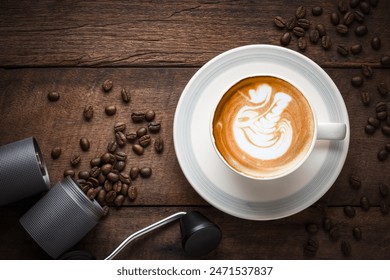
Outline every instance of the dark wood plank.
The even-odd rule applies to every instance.
[[[128,171],[132,165],[153,167],[153,176],[148,179],[138,179],[133,182],[139,189],[139,197],[133,202],[127,202],[134,205],[206,205],[205,201],[197,195],[185,178],[177,161],[173,145],[172,126],[177,102],[184,87],[197,69],[150,68],[146,69],[139,68],[69,69],[25,69],[0,71],[2,78],[0,82],[0,110],[2,114],[0,121],[0,145],[32,136],[36,137],[46,160],[52,184],[63,178],[63,171],[70,168],[70,157],[78,152],[82,158],[81,166],[76,171],[89,169],[89,160],[105,152],[107,144],[113,137],[113,126],[118,121],[125,121],[130,132],[143,125],[133,124],[130,120],[131,111],[154,109],[162,125],[161,135],[165,141],[165,151],[160,155],[155,153],[150,145],[143,156],[137,156],[132,152],[129,144],[123,149],[129,156],[129,162],[125,170]],[[339,88],[346,103],[350,116],[351,133],[350,150],[343,170],[332,188],[321,200],[330,206],[359,205],[360,197],[365,194],[375,206],[380,202],[378,186],[381,182],[390,185],[390,159],[380,163],[377,159],[377,152],[390,140],[379,131],[371,136],[365,134],[364,127],[369,116],[375,116],[375,104],[380,101],[389,101],[377,93],[376,88],[378,81],[385,81],[390,84],[389,69],[375,70],[373,79],[367,81],[362,88],[357,89],[350,85],[350,76],[360,73],[360,69],[326,69]],[[94,117],[90,123],[83,120],[82,111],[86,104],[93,104],[95,111]],[[361,177],[363,187],[356,191],[349,186],[349,178],[352,174]],[[372,104],[366,107],[361,104],[360,93],[363,89],[369,91],[372,98]],[[119,91],[124,87],[131,92],[132,100],[130,104],[122,104]],[[79,139],[84,136],[91,140],[90,152],[82,152],[79,146]],[[112,79],[114,83],[113,91],[107,94],[102,92],[101,85],[106,78]],[[110,104],[116,104],[119,112],[113,117],[105,116],[104,107]],[[58,160],[52,160],[50,156],[51,149],[56,146],[62,147],[63,153]],[[61,94],[60,101],[54,103],[47,100],[47,93],[54,90]]]
[[[324,66],[359,66],[363,61],[379,67],[379,58],[384,53],[389,53],[390,37],[390,16],[390,2],[381,0],[377,8],[372,8],[365,21],[370,32],[364,37],[356,37],[352,29],[345,38],[336,35],[335,28],[330,24],[329,14],[336,9],[337,1],[306,0],[302,1],[193,1],[189,0],[183,1],[64,1],[44,0],[37,3],[26,1],[2,1],[0,5],[0,65],[4,67],[41,66],[189,66],[200,66],[218,54],[232,48],[249,44],[280,44],[279,39],[282,34],[273,24],[274,17],[280,15],[286,18],[293,16],[297,7],[303,5],[308,8],[308,17],[314,24],[324,23],[333,41],[332,50],[324,51],[320,45],[309,44],[305,54]],[[341,57],[336,51],[337,44],[343,43],[349,46],[358,42],[362,44],[364,49],[362,53],[356,56]],[[381,36],[383,48],[379,51],[371,51],[370,41],[373,36]],[[323,14],[319,17],[312,16],[310,10],[317,5],[323,6]],[[293,37],[290,47],[297,50],[297,39]],[[356,21],[351,28],[358,26]]]
[[[296,215],[279,220],[262,222],[249,221],[235,218],[221,212],[211,207],[196,208],[186,207],[126,207],[112,211],[78,244],[73,248],[90,252],[98,259],[102,259],[107,256],[126,238],[131,234],[145,227],[178,211],[185,211],[198,210],[215,223],[221,228],[223,235],[222,241],[218,248],[203,258],[208,259],[367,259],[390,259],[390,224],[387,216],[383,216],[376,207],[371,209],[367,212],[357,209],[356,216],[351,219],[344,216],[342,207],[333,207],[326,210],[327,214],[340,229],[340,238],[335,241],[331,240],[328,233],[321,228],[323,214],[316,208],[312,207]],[[174,222],[135,240],[119,254],[116,259],[192,259],[182,250],[180,231],[178,222]],[[27,235],[18,223],[18,218],[21,213],[11,208],[3,208],[0,212],[0,222],[2,226],[0,233],[1,240],[6,240],[0,250],[0,259],[47,259],[48,257]],[[304,254],[303,246],[310,236],[319,242],[319,249],[313,258]],[[340,246],[342,240],[348,241],[351,246],[351,257],[345,257],[342,253]],[[308,223],[316,223],[320,230],[315,234],[309,235],[304,227]],[[352,228],[357,226],[361,228],[363,238],[357,242],[352,235]]]

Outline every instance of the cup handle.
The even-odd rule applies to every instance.
[[[317,140],[342,140],[345,138],[347,129],[346,128],[346,124],[344,123],[318,123],[317,128]]]

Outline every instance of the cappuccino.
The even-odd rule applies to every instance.
[[[311,147],[315,132],[315,119],[310,105],[305,97],[298,89],[288,82],[280,78],[269,76],[255,76],[243,79],[232,86],[223,96],[216,108],[212,122],[213,136],[216,148],[227,164],[237,171],[250,177],[267,179],[282,175],[290,171],[305,158]]]

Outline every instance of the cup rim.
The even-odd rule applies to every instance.
[[[318,124],[318,120],[313,106],[307,97],[301,89],[294,83],[290,79],[280,75],[271,74],[262,72],[261,74],[253,74],[236,80],[228,85],[225,90],[221,90],[221,94],[213,106],[210,114],[209,123],[209,132],[211,139],[212,145],[214,149],[220,160],[230,169],[237,174],[247,178],[259,181],[269,181],[279,179],[287,176],[291,174],[304,164],[303,163],[308,159],[314,148],[315,144],[317,140]],[[225,95],[230,88],[242,80],[253,77],[259,77],[262,76],[268,76],[278,78],[290,84],[298,90],[306,100],[309,105],[310,109],[312,113],[314,123],[313,130],[314,130],[309,149],[306,152],[305,156],[292,167],[288,169],[284,172],[273,176],[263,177],[256,177],[236,169],[227,162],[220,152],[216,145],[214,136],[213,131],[213,122],[216,110],[221,100]]]

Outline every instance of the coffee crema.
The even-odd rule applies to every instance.
[[[296,166],[306,155],[312,144],[315,126],[313,113],[305,96],[294,86],[282,79],[270,76],[256,76],[240,80],[227,91],[219,102],[214,114],[212,125],[214,141],[219,153],[232,168],[251,177],[260,178],[272,178],[285,173]]]

